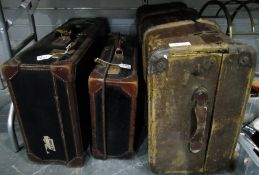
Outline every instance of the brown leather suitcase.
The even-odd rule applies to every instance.
[[[100,53],[108,32],[107,20],[103,18],[94,18],[90,19],[78,18],[70,20],[46,36],[38,42],[5,63],[2,68],[3,74],[7,82],[11,97],[14,104],[28,157],[33,161],[41,163],[58,163],[65,164],[69,166],[82,166],[84,162],[84,158],[90,141],[90,119],[89,100],[87,88],[87,82],[85,82],[85,75],[89,75],[94,66],[94,58]]]
[[[149,153],[149,163],[154,171],[162,173],[173,173],[177,174],[186,173],[197,173],[221,171],[230,168],[233,159],[234,151],[241,128],[245,107],[249,96],[250,88],[254,73],[255,63],[255,53],[254,49],[247,45],[236,42],[221,32],[216,24],[210,21],[200,19],[195,21],[186,20],[158,25],[150,28],[144,33],[142,49],[143,51],[144,70],[146,77],[148,93],[148,108],[149,128],[148,133],[149,141],[148,145]]]
[[[89,92],[91,105],[92,123],[92,154],[97,158],[105,159],[111,157],[115,157],[122,158],[131,156],[134,152],[135,130],[136,113],[138,89],[137,64],[137,51],[135,47],[135,42],[133,37],[123,35],[113,34],[109,39],[100,57],[95,60],[99,63],[94,69],[89,78]]]

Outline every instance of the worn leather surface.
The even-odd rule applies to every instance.
[[[19,114],[21,117],[20,119],[22,122],[24,130],[29,147],[29,152],[33,152],[37,157],[44,159],[65,160],[65,151],[61,136],[59,120],[57,116],[56,103],[54,98],[55,94],[52,79],[52,74],[48,71],[37,71],[39,72],[25,70],[18,73],[18,74],[12,81],[13,92],[15,93],[16,103],[19,109]],[[48,136],[54,139],[56,151],[48,151],[52,153],[47,154],[45,149],[43,140],[43,136]],[[66,103],[66,101],[63,102]]]
[[[120,89],[120,87],[116,86],[112,86],[106,85],[105,98],[106,125],[106,130],[105,134],[107,147],[107,154],[111,156],[120,156],[127,152],[128,152],[129,146],[130,135],[129,133],[131,125],[130,123],[131,105],[131,97]],[[102,111],[100,110],[102,105],[102,101],[101,90],[96,93],[96,109],[97,113],[96,118],[97,118],[96,123],[96,128],[97,146],[99,150],[103,153],[103,140],[97,138],[104,138],[102,130]]]
[[[147,77],[148,98],[149,136],[149,163],[154,171],[162,173],[173,173],[177,174],[184,173],[212,172],[224,170],[229,168],[231,163],[244,112],[245,105],[249,94],[250,87],[254,72],[255,60],[254,50],[249,46],[235,42],[219,31],[217,25],[205,20],[197,20],[197,22],[189,21],[174,22],[160,25],[149,28],[144,35],[142,48],[143,52],[144,71]],[[190,148],[190,144],[193,134],[197,127],[197,121],[193,111],[195,106],[193,99],[193,94],[198,87],[204,87],[208,92],[207,110],[208,110],[202,150],[196,153],[191,152]],[[186,43],[182,46],[178,46],[179,43]]]
[[[216,95],[215,106],[213,115],[212,126],[210,133],[210,138],[208,141],[207,154],[205,163],[204,167],[205,171],[215,171],[219,169],[226,169],[232,166],[232,161],[237,140],[238,140],[241,125],[243,121],[244,113],[247,102],[250,92],[250,86],[252,82],[255,66],[255,52],[252,48],[245,45],[241,45],[239,46],[235,46],[231,49],[230,53],[223,55],[221,68],[220,81],[218,84]],[[240,59],[245,56],[249,57],[251,62],[247,65],[240,64]]]

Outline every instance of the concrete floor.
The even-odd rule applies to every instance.
[[[10,105],[10,99],[8,90],[7,89],[5,90],[0,90],[0,133],[8,131],[7,130],[6,123]]]
[[[85,174],[90,175],[150,175],[154,174],[150,170],[148,165],[147,156],[147,142],[145,141],[141,147],[138,153],[132,159],[128,160],[121,160],[111,159],[103,161],[104,160],[98,160],[91,157],[85,163],[84,167],[80,168],[68,168],[64,166],[60,165],[52,165],[54,164],[44,165],[36,164],[28,160],[24,147],[20,152],[14,153],[11,149],[6,130],[6,124],[10,101],[9,94],[7,90],[0,90],[0,175],[77,175],[81,175]],[[240,171],[238,167],[234,172],[217,174],[218,175],[231,175],[244,174],[242,173],[236,173]],[[20,137],[19,135],[20,140],[22,140]]]
[[[23,149],[17,153],[13,153],[10,149],[8,145],[8,141],[6,133],[0,133],[0,156],[1,154],[0,163],[0,174],[3,175],[60,175],[78,175],[86,174],[91,175],[121,175],[123,174],[128,175],[137,174],[135,175],[146,174],[152,174],[147,166],[147,158],[146,154],[137,156],[130,160],[108,160],[104,161],[91,158],[87,160],[84,167],[80,168],[68,168],[64,166],[60,165],[42,165],[36,164],[28,160],[27,155],[26,157],[25,149]]]

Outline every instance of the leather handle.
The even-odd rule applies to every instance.
[[[120,49],[121,47],[121,43],[120,36],[121,38],[120,33],[118,33],[115,37],[114,45],[115,49],[116,51],[116,49]]]
[[[115,51],[114,54],[115,59],[117,59],[121,61],[123,61],[120,59],[123,59],[123,50],[121,46],[121,37],[119,32],[116,36],[116,38],[114,44]]]
[[[195,105],[194,110],[197,123],[196,129],[192,137],[191,136],[190,147],[190,151],[193,153],[197,153],[201,151],[204,143],[204,139],[206,126],[207,114],[208,110],[207,105],[208,97],[208,93],[206,89],[202,87],[199,88],[194,91],[194,93],[193,98],[195,102]]]

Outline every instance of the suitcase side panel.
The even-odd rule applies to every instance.
[[[130,116],[132,108],[131,107],[131,97],[120,89],[120,87],[111,85],[105,85],[105,101],[106,123],[106,132],[107,154],[109,155],[118,156],[122,155],[129,150],[129,144],[130,136],[129,132],[130,128]],[[99,126],[98,120],[101,121],[102,114],[100,110],[102,101],[101,90],[96,95],[96,109],[100,112],[97,112],[97,121],[96,125]]]
[[[64,148],[64,144],[61,135],[62,132],[60,127],[60,118],[58,118],[58,112],[56,106],[55,95],[52,76],[50,72],[44,71],[39,71],[21,70],[17,75],[17,76],[12,79],[11,84],[12,88],[15,93],[13,97],[17,105],[16,110],[20,112],[18,116],[21,123],[26,140],[28,140],[27,144],[28,152],[33,155],[42,159],[51,160],[55,160],[62,161],[67,159]],[[25,89],[25,91],[21,91],[21,89]],[[41,91],[39,94],[39,89]],[[43,143],[40,145],[38,144]]]
[[[129,156],[133,153],[133,149],[135,129],[136,106],[137,88],[135,83],[121,83],[117,81],[112,82],[107,82],[105,88],[105,107],[106,111],[105,128],[105,132],[103,131],[102,106],[102,83],[96,79],[91,79],[89,82],[90,89],[95,88],[97,89],[90,91],[91,102],[92,124],[92,131],[93,143],[92,147],[94,156],[98,158],[105,158],[104,147],[104,135],[105,133],[107,157],[124,157]]]
[[[205,164],[205,171],[211,172],[226,169],[230,167],[231,161],[233,158],[235,148],[240,131],[243,119],[244,112],[249,95],[254,73],[255,61],[255,52],[249,47],[242,45],[237,47],[235,45],[233,53],[228,54],[224,54],[220,75],[216,98],[212,124],[210,136],[208,144],[207,154]],[[246,56],[248,58],[246,63],[242,63],[242,59]]]
[[[67,92],[69,93],[66,88],[66,84],[63,82],[59,80],[55,80],[55,84],[57,92],[59,105],[59,108],[62,121],[62,128],[64,133],[64,137],[66,145],[65,145],[67,152],[68,158],[69,160],[73,159],[76,155],[76,146],[79,146],[79,144],[76,144],[75,140],[73,135],[76,134],[73,130],[73,123],[71,117],[71,116],[76,115],[71,113],[71,108],[73,108],[75,107],[68,102],[71,100],[71,96],[70,99],[69,98]]]
[[[98,157],[103,157],[103,148],[104,148],[102,144],[97,145],[97,141],[98,142],[103,142],[99,139],[103,139],[102,134],[99,134],[100,131],[98,129],[98,132],[96,127],[97,118],[97,114],[95,114],[99,111],[96,111],[96,95],[95,95],[102,87],[102,81],[98,81],[93,74],[94,72],[90,75],[90,76],[88,80],[89,94],[90,103],[91,119],[91,123],[92,141],[91,148],[93,156]],[[102,129],[102,125],[101,123],[101,127]],[[98,141],[97,140],[98,138]]]
[[[203,172],[203,166],[205,158],[208,135],[214,102],[214,97],[215,93],[222,54],[199,54],[180,56],[169,55],[168,56],[168,69],[163,72],[151,74],[148,75],[148,88],[149,130],[149,161],[151,166],[154,171],[162,173],[176,173],[199,172]],[[196,117],[194,111],[195,103],[193,99],[194,93],[200,87],[206,88],[208,95],[208,110],[206,120],[206,125],[204,131],[203,143],[200,151],[196,153],[191,152],[190,146],[193,135],[197,126]],[[205,66],[209,63],[209,67]]]

